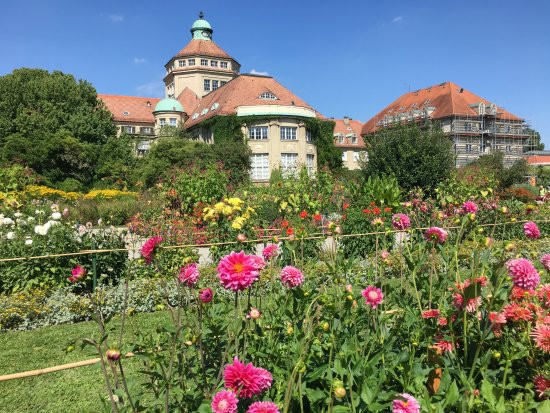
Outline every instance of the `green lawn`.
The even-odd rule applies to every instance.
[[[22,379],[0,382],[0,412],[101,412],[100,398],[105,396],[103,379],[99,364]],[[90,346],[82,351],[78,345],[73,352],[65,353],[66,346],[70,340],[81,337],[97,337],[97,326],[93,321],[75,324],[49,327],[31,331],[0,333],[0,375],[48,367],[97,357]],[[152,331],[169,317],[165,311],[151,314],[141,314],[128,318],[126,336],[131,336],[136,329],[142,331]],[[132,376],[139,366],[138,361],[134,359],[126,363],[127,376]],[[111,326],[118,326],[119,320],[111,320]]]

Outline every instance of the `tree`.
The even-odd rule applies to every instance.
[[[455,161],[452,149],[453,145],[451,140],[435,125],[426,129],[421,129],[413,123],[384,129],[368,139],[367,147],[368,161],[362,164],[363,173],[366,180],[369,176],[386,175],[394,175],[402,189],[409,190],[420,188],[428,192],[433,192],[438,183],[449,177],[454,168]]]
[[[19,163],[34,169],[48,184],[59,184],[67,179],[76,180],[87,186],[92,184],[96,162],[102,146],[117,134],[111,114],[97,97],[96,92],[91,84],[82,80],[77,80],[72,76],[58,71],[50,72],[45,70],[22,68],[0,78],[0,147],[2,160],[11,163]]]
[[[526,152],[534,150],[544,150],[545,145],[544,144],[541,137],[539,132],[534,130],[530,128],[526,128],[525,133],[529,133],[530,137],[528,138],[527,143],[524,147],[524,152]]]
[[[505,189],[515,184],[524,182],[525,177],[529,172],[529,166],[525,159],[517,159],[509,168],[505,168],[504,163],[504,155],[500,150],[493,153],[485,155],[483,155],[468,165],[476,166],[480,168],[481,170],[490,171],[498,183],[498,189]]]

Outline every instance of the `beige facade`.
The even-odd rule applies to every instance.
[[[169,67],[168,73],[164,79],[165,85],[165,93],[167,97],[177,97],[186,87],[193,91],[197,96],[201,97],[222,86],[238,75],[238,72],[228,71],[218,71],[210,69],[208,66],[194,66],[185,70]],[[212,59],[197,57],[185,60],[192,60],[197,61],[206,60],[210,65],[212,61],[220,62],[220,59]],[[180,58],[176,63],[181,60]]]
[[[360,150],[356,148],[342,148],[342,157],[343,167],[344,167],[350,170],[357,170],[361,168],[361,162],[367,161],[367,154],[365,150]]]

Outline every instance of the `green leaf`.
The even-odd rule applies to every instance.
[[[445,406],[452,406],[459,398],[459,393],[457,385],[455,381],[453,380],[446,393],[445,398]]]

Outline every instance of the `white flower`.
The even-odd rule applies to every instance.
[[[23,213],[17,212],[15,214],[14,212],[14,217],[19,218],[23,215],[21,214]]]
[[[45,214],[45,212],[41,210],[37,210],[39,209],[35,210],[35,214],[37,215],[41,215]]]
[[[49,229],[51,225],[52,224],[47,223],[43,225],[39,225],[35,226],[34,231],[36,234],[45,236],[46,235],[47,235]]]
[[[29,246],[32,245],[33,241],[32,239],[28,238],[27,238],[25,242],[25,245]]]
[[[27,219],[28,222],[34,222],[35,218],[31,216],[30,215]]]
[[[56,220],[56,221],[61,219],[62,216],[61,213],[57,212],[53,212],[55,213],[52,213],[51,218],[52,216],[52,219]]]
[[[87,230],[85,226],[84,225],[80,225],[78,228],[78,232],[80,236],[81,236],[85,234]]]
[[[14,221],[10,218],[9,217],[5,217],[4,219],[3,217],[3,224],[6,225],[14,225]]]
[[[59,211],[59,207],[57,203],[56,205],[55,203],[50,206],[50,207],[52,211],[53,212],[57,212]]]
[[[100,217],[97,222],[98,226],[101,226],[103,221],[102,220]]]
[[[6,236],[8,240],[12,240],[13,239],[15,235],[14,232],[11,231],[7,233]]]

